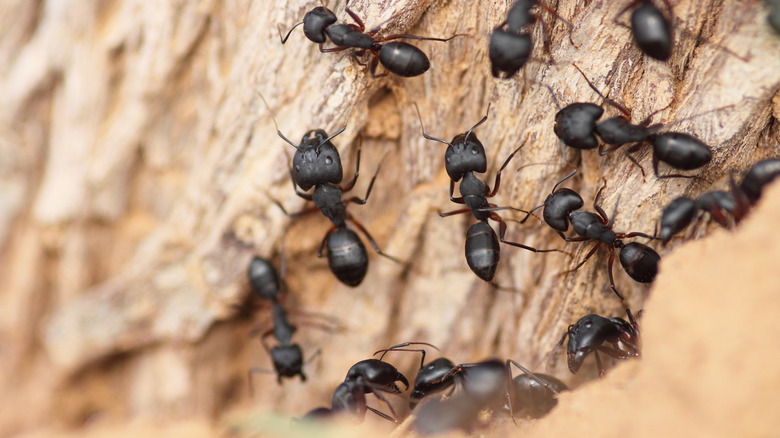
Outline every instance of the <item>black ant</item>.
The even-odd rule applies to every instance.
[[[525,64],[529,60],[533,46],[531,35],[524,30],[539,18],[544,30],[545,22],[541,18],[531,12],[532,8],[537,5],[558,17],[572,29],[572,25],[543,3],[536,0],[517,0],[508,12],[506,20],[499,24],[492,32],[489,44],[489,58],[491,62],[491,74],[497,78],[508,79],[514,76]],[[548,51],[549,42],[545,39],[544,44]],[[569,36],[571,42],[571,30]]]
[[[286,312],[283,306],[277,302],[272,305],[273,327],[261,335],[261,343],[272,359],[278,383],[282,384],[282,377],[291,378],[299,375],[301,381],[306,381],[306,376],[303,372],[304,365],[308,363],[319,355],[321,351],[317,350],[309,359],[304,360],[301,347],[296,343],[292,343],[292,338],[297,328],[289,323]],[[252,379],[252,375],[256,373],[268,373],[268,370],[256,368],[249,369],[250,388],[253,388]],[[266,340],[272,334],[279,344],[270,348]]]
[[[527,401],[528,394],[524,390],[532,385],[518,384],[520,380],[512,378],[511,365],[513,364],[521,370],[537,385],[545,388],[556,396],[565,385],[559,386],[555,383],[551,384],[513,360],[488,359],[480,362],[455,365],[445,374],[436,380],[430,380],[427,384],[451,385],[457,382],[463,391],[445,400],[458,400],[449,404],[436,399],[428,400],[418,408],[413,427],[419,432],[431,433],[458,428],[469,430],[476,422],[477,413],[484,409],[501,405],[504,396],[513,417],[515,411],[512,400]],[[437,367],[436,374],[440,374],[447,362],[442,362],[442,366]],[[437,392],[447,387],[437,388]]]
[[[369,69],[373,77],[384,77],[387,73],[376,75],[376,68],[379,63],[388,71],[402,77],[411,77],[418,76],[426,72],[430,67],[430,61],[424,52],[413,45],[403,42],[385,42],[397,39],[404,39],[427,40],[445,42],[462,35],[458,34],[448,38],[421,37],[412,35],[398,34],[381,37],[375,37],[378,28],[365,33],[365,25],[358,15],[349,8],[347,0],[345,10],[357,24],[335,24],[337,16],[330,10],[323,7],[317,7],[305,15],[303,21],[293,26],[285,37],[279,37],[284,45],[292,31],[300,24],[304,24],[304,33],[308,39],[320,45],[320,52],[337,52],[350,49],[358,49],[354,56],[360,56],[369,51],[373,56]],[[323,47],[326,40],[326,35],[336,47],[328,48]]]
[[[560,380],[553,376],[540,373],[533,373],[536,379],[532,378],[530,374],[522,374],[514,378],[511,385],[513,415],[536,419],[540,418],[548,414],[558,404],[558,393],[570,390],[568,386]],[[545,382],[541,385],[539,381]]]
[[[664,126],[660,124],[649,125],[651,117],[670,106],[673,102],[666,107],[651,113],[645,120],[638,124],[632,124],[630,113],[627,109],[613,100],[606,97],[598,90],[577,65],[572,64],[582,75],[588,84],[604,101],[618,109],[623,115],[614,117],[598,122],[604,111],[600,106],[590,103],[573,103],[559,110],[555,117],[554,131],[566,146],[582,150],[599,148],[599,155],[606,155],[627,144],[637,143],[625,151],[626,156],[639,167],[644,177],[644,169],[631,154],[637,152],[647,141],[652,142],[653,150],[652,164],[656,178],[671,178],[675,177],[692,178],[692,176],[677,174],[658,175],[658,163],[663,162],[676,169],[683,170],[693,170],[702,167],[712,160],[712,149],[699,139],[691,135],[679,132],[669,132],[657,133],[658,129]],[[698,117],[707,113],[733,107],[729,105],[694,116]],[[609,149],[605,148],[598,138],[607,144],[616,146]],[[558,108],[560,107],[551,88],[546,86],[552,94]],[[674,123],[681,123],[684,119]]]
[[[636,7],[631,15],[631,24],[630,28],[634,41],[643,53],[657,60],[666,61],[671,57],[673,38],[672,32],[673,12],[669,0],[662,0],[666,10],[665,15],[653,0],[633,0],[615,16],[614,22],[625,27],[629,27],[617,20],[630,9]],[[713,44],[728,53],[746,62],[746,59],[717,44]]]
[[[604,376],[606,372],[599,356],[599,351],[617,359],[625,359],[640,356],[640,336],[638,326],[630,309],[625,308],[628,317],[628,321],[618,317],[613,317],[608,319],[596,314],[590,314],[580,318],[575,324],[570,325],[553,351],[557,350],[568,337],[567,354],[568,369],[575,375],[588,355],[594,353],[600,376]]]
[[[635,237],[643,237],[651,239],[655,237],[639,232],[623,233],[615,233],[612,228],[614,222],[617,205],[616,203],[611,220],[597,203],[606,184],[599,189],[592,205],[598,214],[585,211],[572,211],[568,216],[574,232],[581,237],[566,238],[565,241],[574,242],[596,241],[596,244],[579,264],[567,272],[572,272],[577,270],[586,263],[602,244],[608,245],[610,253],[608,261],[608,271],[612,290],[623,302],[624,298],[617,290],[614,281],[612,270],[614,259],[615,249],[619,250],[619,258],[621,265],[628,275],[637,282],[646,283],[652,282],[657,274],[660,257],[656,251],[647,245],[635,242],[625,244],[621,239]]]
[[[368,257],[365,247],[357,234],[346,226],[346,221],[350,221],[364,234],[378,254],[399,263],[398,259],[383,252],[378,246],[368,231],[345,210],[348,203],[366,204],[381,166],[377,169],[369,184],[365,197],[361,198],[354,196],[344,200],[342,194],[349,191],[354,187],[358,177],[362,144],[358,146],[355,172],[352,180],[344,186],[339,186],[343,178],[341,160],[337,150],[330,140],[344,131],[346,126],[330,137],[321,129],[310,131],[301,139],[301,144],[297,146],[285,137],[278,128],[278,124],[272,114],[272,118],[277,128],[278,135],[297,150],[290,169],[290,176],[296,195],[308,201],[314,201],[314,207],[290,214],[276,199],[271,199],[288,217],[297,217],[320,210],[333,224],[324,237],[316,256],[321,257],[327,244],[327,256],[330,269],[342,283],[354,287],[358,286],[366,275],[368,267]],[[299,186],[303,191],[314,187],[314,191],[310,194],[300,191]],[[264,103],[268,106],[261,94]]]
[[[278,302],[282,291],[281,282],[278,274],[269,261],[258,256],[254,256],[250,262],[248,269],[248,278],[253,291],[260,299],[273,302]],[[285,271],[284,257],[282,257],[282,278]]]
[[[663,209],[660,221],[660,237],[664,245],[671,240],[672,236],[686,228],[698,218],[697,224],[704,218],[698,212],[705,212],[710,214],[711,218],[724,228],[729,228],[738,223],[744,218],[750,209],[760,198],[763,188],[780,175],[780,159],[770,158],[754,164],[745,175],[738,186],[731,176],[731,192],[713,191],[703,194],[695,201],[686,197],[678,197]]]
[[[424,138],[448,145],[445,155],[445,168],[450,178],[449,196],[452,202],[467,205],[464,209],[438,214],[442,217],[471,212],[479,222],[470,226],[467,232],[465,247],[465,252],[467,263],[474,273],[483,280],[495,285],[493,280],[500,257],[500,249],[499,242],[535,252],[563,252],[556,249],[538,249],[504,239],[507,228],[506,222],[495,212],[499,210],[512,210],[527,213],[527,211],[512,207],[499,207],[486,200],[495,196],[500,186],[501,173],[515,155],[523,146],[518,147],[508,157],[496,173],[492,190],[474,174],[485,172],[487,166],[484,146],[472,131],[487,120],[487,114],[465,133],[456,135],[450,143],[425,133],[418,107],[415,105],[421,125],[421,130]],[[498,236],[489,224],[488,219],[499,223],[499,232]],[[460,179],[460,197],[454,197],[454,185]]]
[[[634,0],[616,15],[615,22],[619,24],[618,18],[630,9],[638,5],[631,15],[631,29],[634,40],[642,52],[655,59],[665,61],[670,58],[672,49],[672,38],[671,23],[673,14],[671,6],[668,0],[663,0],[668,12],[668,17],[664,15],[658,7],[650,0]]]

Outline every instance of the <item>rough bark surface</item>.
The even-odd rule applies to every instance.
[[[279,43],[277,23],[288,29],[318,2],[218,1],[105,1],[55,2],[8,0],[1,3],[0,74],[0,261],[0,431],[10,434],[45,424],[72,427],[91,420],[217,418],[249,398],[245,372],[252,366],[271,368],[270,359],[248,331],[271,326],[267,307],[247,317],[234,309],[249,293],[244,271],[253,253],[278,260],[283,245],[287,256],[288,307],[337,317],[344,329],[328,333],[300,322],[296,338],[306,352],[323,351],[307,368],[308,382],[287,381],[280,388],[272,375],[255,375],[252,407],[297,415],[326,402],[350,365],[393,343],[419,339],[439,346],[443,354],[461,363],[499,355],[537,366],[569,325],[586,313],[620,314],[620,306],[609,288],[604,251],[574,274],[558,275],[576,263],[562,254],[536,254],[505,246],[496,281],[516,293],[500,292],[473,276],[462,257],[467,217],[438,218],[436,210],[450,210],[442,145],[423,139],[413,103],[418,103],[427,133],[446,139],[469,128],[489,110],[489,120],[475,131],[487,149],[490,167],[487,179],[516,146],[524,147],[504,173],[496,203],[528,209],[540,203],[566,170],[552,164],[518,168],[524,164],[560,162],[561,149],[552,129],[556,109],[549,91],[533,81],[550,85],[561,103],[601,101],[571,65],[574,61],[606,95],[631,109],[634,121],[668,105],[652,120],[698,136],[714,149],[714,160],[694,179],[657,180],[652,174],[648,148],[636,155],[648,174],[646,178],[619,152],[606,156],[568,151],[568,160],[582,171],[571,183],[589,203],[605,182],[603,204],[608,213],[620,198],[615,229],[651,233],[662,206],[681,194],[695,196],[713,187],[726,188],[729,175],[764,157],[780,155],[780,38],[769,30],[762,2],[680,0],[674,3],[675,47],[671,61],[662,64],[643,56],[632,43],[629,31],[612,22],[623,2],[567,0],[549,3],[574,25],[572,47],[562,21],[541,12],[550,31],[552,64],[533,61],[512,81],[491,78],[486,46],[491,29],[503,19],[510,1],[352,1],[351,6],[371,30],[439,37],[467,33],[447,43],[427,41],[418,44],[431,57],[432,69],[420,78],[373,78],[349,53],[323,54],[297,30],[285,45]],[[371,253],[368,276],[357,289],[341,285],[315,255],[329,224],[320,214],[290,221],[269,199],[277,199],[291,212],[304,206],[291,189],[286,165],[292,148],[279,139],[270,113],[257,94],[266,98],[282,132],[294,142],[310,129],[348,129],[336,139],[348,176],[353,170],[358,134],[362,137],[361,175],[355,193],[364,194],[373,171],[383,164],[367,205],[349,208],[385,251],[409,263],[402,266]],[[543,225],[510,223],[509,239],[540,248],[566,248],[579,260],[590,246],[564,243]],[[642,308],[649,289],[632,281],[616,266],[616,282],[634,308]],[[534,26],[535,56],[544,59],[542,26]],[[558,354],[551,362],[553,372],[574,382]],[[404,372],[414,370],[415,356],[394,358]],[[343,1],[329,6],[346,21]],[[575,378],[589,380],[596,371],[584,368]]]

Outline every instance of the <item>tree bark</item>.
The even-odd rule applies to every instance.
[[[762,2],[680,0],[674,3],[675,49],[668,63],[657,62],[639,53],[626,29],[613,22],[623,2],[563,0],[549,4],[574,25],[571,45],[563,20],[541,11],[551,42],[550,54],[544,52],[542,25],[533,26],[534,58],[515,79],[492,79],[486,49],[489,33],[505,16],[510,2],[427,1],[350,2],[369,30],[378,27],[380,35],[404,33],[437,37],[467,34],[446,42],[412,41],[430,56],[432,69],[418,78],[374,78],[348,52],[322,53],[296,29],[285,45],[279,44],[277,24],[288,30],[317,2],[188,1],[137,2],[126,0],[61,3],[7,0],[1,7],[6,17],[0,42],[0,150],[0,310],[1,429],[13,432],[50,422],[78,425],[97,415],[113,419],[217,417],[249,396],[245,374],[250,367],[272,368],[269,357],[248,333],[253,326],[271,327],[267,306],[247,318],[235,309],[249,293],[245,270],[254,253],[280,262],[281,247],[287,258],[288,307],[299,322],[295,339],[307,353],[323,352],[306,370],[309,380],[277,386],[273,376],[255,376],[253,405],[296,415],[330,400],[330,393],[353,363],[402,340],[432,342],[457,363],[495,355],[538,367],[569,325],[585,314],[621,315],[620,305],[609,288],[606,251],[602,251],[578,271],[560,276],[587,253],[589,245],[566,244],[545,225],[509,223],[508,239],[539,248],[561,248],[575,255],[537,254],[504,245],[496,281],[516,292],[498,291],[473,275],[463,258],[465,233],[472,220],[464,216],[441,219],[436,212],[457,208],[448,199],[442,145],[424,139],[413,104],[418,104],[427,133],[447,140],[468,129],[487,113],[488,121],[475,130],[489,155],[487,182],[513,149],[524,146],[504,172],[496,204],[528,209],[540,204],[567,169],[558,164],[520,167],[531,163],[561,163],[561,147],[552,130],[556,108],[546,83],[562,106],[576,101],[603,103],[571,65],[574,61],[604,94],[629,108],[635,122],[666,106],[651,120],[697,136],[713,148],[714,158],[694,179],[657,180],[652,174],[649,147],[635,155],[647,174],[645,178],[620,151],[604,157],[567,150],[567,161],[581,170],[569,185],[583,195],[588,210],[597,190],[605,184],[601,203],[609,214],[618,202],[615,230],[652,233],[661,208],[678,195],[696,196],[712,188],[727,189],[730,173],[743,171],[760,158],[779,155],[780,39],[768,28]],[[340,284],[316,253],[329,224],[320,214],[290,221],[271,200],[279,200],[291,212],[304,206],[289,187],[288,158],[293,150],[276,135],[272,113],[281,132],[295,143],[308,129],[347,130],[334,139],[349,176],[362,138],[361,174],[355,192],[361,196],[381,164],[368,204],[348,209],[368,230],[382,249],[406,262],[400,265],[371,253],[368,277],[355,289]],[[632,281],[616,266],[616,283],[634,309],[641,309],[650,289]],[[335,333],[312,328],[297,311],[317,312],[337,317],[344,329]],[[551,358],[552,372],[573,381],[560,354]],[[404,372],[413,372],[416,357],[393,357]],[[349,21],[342,2],[330,6],[341,21]],[[576,378],[586,380],[595,374],[584,369]]]

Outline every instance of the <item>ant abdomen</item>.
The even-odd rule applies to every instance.
[[[331,270],[338,279],[349,286],[356,287],[361,283],[367,272],[368,266],[368,258],[366,248],[356,233],[350,229],[346,228],[342,228],[334,231],[329,235],[327,243],[327,256],[329,265]]]

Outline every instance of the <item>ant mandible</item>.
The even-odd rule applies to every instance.
[[[408,43],[395,41],[387,42],[398,39],[404,39],[427,40],[445,42],[463,34],[457,34],[447,38],[423,37],[404,34],[396,34],[383,37],[377,37],[378,27],[365,33],[365,25],[358,15],[350,9],[347,1],[344,9],[357,24],[335,24],[337,20],[335,14],[329,9],[322,7],[315,8],[304,16],[303,21],[293,26],[285,37],[281,37],[281,28],[279,31],[282,44],[286,42],[292,32],[298,25],[303,24],[305,37],[318,44],[321,53],[344,51],[350,49],[357,49],[355,56],[362,56],[366,51],[373,55],[369,68],[371,75],[376,78],[386,76],[387,72],[376,76],[376,68],[379,63],[388,71],[402,77],[413,77],[421,75],[430,68],[430,62],[426,54],[418,48]],[[328,48],[323,48],[328,37],[336,47]]]

